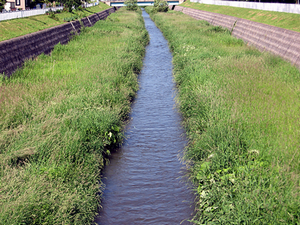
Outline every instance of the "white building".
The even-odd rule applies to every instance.
[[[4,6],[5,10],[10,11],[16,11],[17,9],[26,10],[24,9],[29,9],[30,5],[30,0],[7,0],[6,4]]]

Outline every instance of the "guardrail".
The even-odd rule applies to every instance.
[[[293,4],[273,3],[267,3],[255,2],[235,1],[231,1],[213,0],[191,0],[189,1],[194,2],[206,4],[219,5],[236,7],[245,8],[256,9],[260,10],[273,11],[291,13],[300,14],[300,5],[298,4]]]
[[[63,9],[63,6],[59,6],[61,7],[55,7],[39,9],[35,9],[18,11],[10,12],[0,13],[0,21],[8,20],[13,19],[28,17],[32,16],[45,14],[45,13],[51,9],[52,11],[61,10]],[[100,4],[98,3],[91,3],[89,4],[84,4],[85,7],[89,7],[94,6]]]

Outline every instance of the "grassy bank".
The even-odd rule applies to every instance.
[[[232,16],[249,20],[274,26],[283,28],[295,31],[300,32],[300,14],[296,14],[279,12],[268,11],[252,9],[234,7],[203,4],[197,3],[192,3],[188,0],[179,6],[182,6],[205,11],[217,13]]]
[[[110,16],[104,21],[99,21],[92,28],[87,28],[81,35],[76,37],[66,45],[57,45],[50,56],[41,55],[36,60],[27,62],[22,70],[15,72],[11,79],[1,80],[0,90],[0,224],[91,224],[100,204],[100,171],[105,163],[105,156],[110,154],[110,150],[121,142],[123,121],[127,118],[130,108],[130,103],[138,87],[136,73],[141,69],[144,52],[144,48],[148,41],[148,36],[141,15],[137,13],[120,10]]]
[[[82,18],[104,10],[110,8],[109,6],[103,3],[99,3],[99,5],[83,9],[82,11],[78,10],[78,11],[74,10],[72,13],[66,12],[55,14],[56,19],[52,19],[47,15],[40,15],[17,19],[2,21],[0,21],[0,41],[7,40],[16,37],[39,31],[48,28],[56,26],[65,23],[64,18],[68,18],[75,17]]]
[[[151,16],[167,38],[174,56],[173,60],[175,76],[179,92],[178,99],[189,141],[185,156],[190,165],[191,177],[196,186],[198,195],[196,215],[193,222],[197,224],[300,224],[300,205],[299,178],[300,166],[299,141],[300,75],[299,70],[279,58],[266,53],[261,53],[253,48],[244,45],[242,41],[230,36],[229,32],[218,27],[214,27],[203,21],[198,21],[179,12],[172,11],[164,14],[155,14]]]

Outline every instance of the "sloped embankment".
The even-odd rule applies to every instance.
[[[299,162],[300,158],[299,149],[299,113],[300,75],[299,70],[283,60],[268,53],[262,53],[252,47],[246,46],[242,41],[231,36],[229,31],[218,27],[211,26],[208,22],[196,20],[179,12],[172,11],[162,14],[152,14],[152,17],[169,42],[174,58],[175,79],[178,85],[180,106],[189,140],[189,146],[186,152],[186,160],[190,161],[191,178],[197,186],[198,200],[197,213],[193,221],[197,224],[296,224],[300,222]]]
[[[112,13],[117,10],[114,8],[110,8],[100,12],[81,19],[81,20],[74,21],[53,27],[40,31],[0,42],[0,73],[9,76],[16,70],[22,67],[23,63],[27,60],[29,60],[43,53],[48,54],[52,51],[55,45],[59,43],[62,44],[66,44],[74,35],[79,34],[81,29],[92,26],[99,20],[103,20]]]
[[[126,119],[130,109],[130,103],[138,87],[136,73],[141,69],[144,52],[144,48],[148,41],[148,37],[141,14],[120,11],[111,15],[104,21],[98,21],[93,27],[85,29],[80,36],[77,36],[66,45],[56,45],[50,56],[41,55],[34,60],[26,63],[23,69],[14,73],[10,79],[1,80],[0,93],[0,224],[91,224],[100,205],[100,171],[110,150],[122,140],[122,122]]]
[[[174,10],[181,11],[186,14],[191,16],[196,19],[204,20],[215,26],[221,26],[228,29],[232,35],[245,41],[248,45],[252,45],[262,51],[268,51],[285,59],[300,68],[300,33],[293,31],[248,20],[226,15],[210,12],[189,8],[186,7],[176,6]]]

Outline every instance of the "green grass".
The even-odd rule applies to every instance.
[[[300,101],[300,75],[299,70],[280,58],[267,53],[262,53],[255,49],[245,45],[243,41],[230,36],[230,32],[219,27],[214,27],[203,21],[198,21],[179,12],[171,11],[167,13],[151,14],[152,18],[165,35],[173,52],[174,75],[179,94],[178,99],[189,141],[188,147],[185,153],[185,158],[190,165],[191,179],[195,184],[198,198],[196,215],[192,221],[196,224],[300,224],[300,193],[299,189],[300,181],[300,160],[299,147],[300,121],[299,117]]]
[[[65,23],[64,18],[70,18],[76,16],[80,18],[85,17],[104,10],[110,8],[109,6],[103,3],[99,3],[99,5],[87,8],[82,11],[73,11],[72,13],[66,12],[59,13],[54,15],[60,20],[51,19],[48,15],[40,15],[17,19],[2,21],[0,23],[0,41],[7,40],[16,37],[28,34],[42,30],[59,25]]]
[[[130,105],[138,88],[137,75],[141,68],[146,44],[149,39],[140,13],[130,12],[121,9],[104,20],[98,21],[93,27],[85,29],[81,35],[77,36],[66,45],[56,45],[50,56],[41,55],[34,60],[26,63],[23,69],[14,73],[10,79],[1,79],[0,90],[0,224],[91,224],[100,206],[101,183],[100,173],[111,150],[122,141],[122,128],[130,110]]]
[[[200,10],[217,13],[228,15],[253,21],[270,25],[299,32],[300,32],[300,14],[296,14],[279,12],[268,11],[244,8],[225,6],[212,5],[196,3],[191,3],[189,0],[179,5],[182,6]]]

